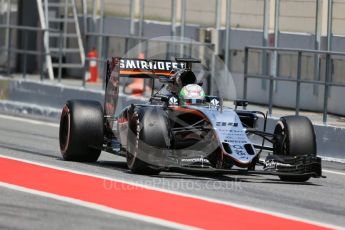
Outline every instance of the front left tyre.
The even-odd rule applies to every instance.
[[[315,132],[313,126],[311,122],[307,117],[299,116],[283,116],[278,122],[275,128],[274,132],[276,139],[273,145],[274,150],[274,154],[266,158],[266,160],[277,158],[292,157],[306,156],[307,155],[316,157],[316,153],[317,149]],[[299,182],[304,182],[310,179],[310,176],[300,176],[279,176],[282,181]]]
[[[61,153],[64,160],[82,162],[95,162],[99,157],[103,143],[103,128],[104,130],[103,121],[103,109],[100,103],[96,101],[80,100],[71,100],[66,102],[63,108],[60,121],[59,140]]]

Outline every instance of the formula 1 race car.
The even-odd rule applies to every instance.
[[[96,161],[102,151],[126,157],[129,170],[134,173],[150,175],[165,171],[184,172],[188,173],[203,172],[254,174],[267,174],[279,176],[281,180],[286,181],[305,182],[312,177],[321,177],[321,160],[316,154],[316,141],[313,126],[308,118],[301,116],[286,116],[279,119],[273,133],[266,132],[267,115],[258,111],[249,111],[245,109],[248,104],[246,100],[236,100],[234,108],[224,106],[222,99],[216,96],[205,95],[201,82],[198,82],[192,70],[192,64],[200,61],[193,59],[177,59],[173,61],[112,58],[107,64],[106,86],[104,108],[99,102],[83,100],[72,100],[67,102],[62,111],[59,136],[61,153],[64,159],[69,161],[90,162]],[[153,90],[148,102],[133,103],[118,111],[120,81],[122,77],[135,78],[145,78],[151,80]],[[270,153],[264,160],[259,158],[263,150]],[[260,143],[256,144],[250,140],[254,137],[260,137]],[[154,90],[157,80],[161,85],[159,90]],[[260,120],[264,123],[261,130],[257,128]],[[237,109],[242,106],[242,110]]]

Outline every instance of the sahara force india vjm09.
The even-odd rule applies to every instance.
[[[192,70],[192,63],[199,62],[195,59],[157,60],[150,60],[113,58],[107,62],[106,86],[104,107],[99,102],[84,100],[75,100],[67,101],[62,111],[59,136],[61,153],[64,159],[69,161],[90,162],[96,162],[102,150],[117,155],[126,157],[128,168],[132,173],[151,175],[166,171],[193,173],[197,172],[212,173],[270,174],[279,176],[280,180],[287,181],[304,182],[313,177],[321,177],[321,160],[317,155],[315,135],[313,126],[308,118],[301,116],[285,116],[278,121],[272,133],[266,132],[267,116],[262,112],[244,110],[248,103],[243,100],[236,100],[234,108],[224,106],[221,97],[205,95],[201,82],[198,82]],[[151,96],[146,103],[132,104],[116,112],[119,96],[120,80],[125,77],[150,79],[154,89],[157,81],[161,84],[160,90],[152,90]],[[263,128],[259,130],[257,124],[261,116],[264,123]],[[250,140],[256,136],[261,138],[258,145]],[[262,160],[260,155],[263,150],[270,153]]]

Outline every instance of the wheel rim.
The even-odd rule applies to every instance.
[[[60,149],[63,154],[66,152],[69,146],[70,138],[70,112],[67,106],[65,105],[62,112],[61,116],[60,125],[59,137],[60,143]]]

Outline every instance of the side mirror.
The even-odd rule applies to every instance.
[[[216,96],[206,96],[205,99],[206,102],[210,104],[209,105],[210,107],[214,107],[218,108],[220,107],[221,112],[223,108],[223,103],[222,99]]]
[[[245,111],[246,107],[247,105],[248,107],[248,101],[246,100],[236,100],[234,101],[235,109],[236,110],[238,106],[242,106]]]
[[[179,101],[177,97],[173,96],[167,97],[169,96],[165,96],[161,98],[161,101],[165,103],[166,106],[177,106],[179,103]]]
[[[205,101],[209,103],[214,99],[217,99],[215,100],[220,101],[219,97],[215,96],[211,96],[209,95],[205,97]]]

